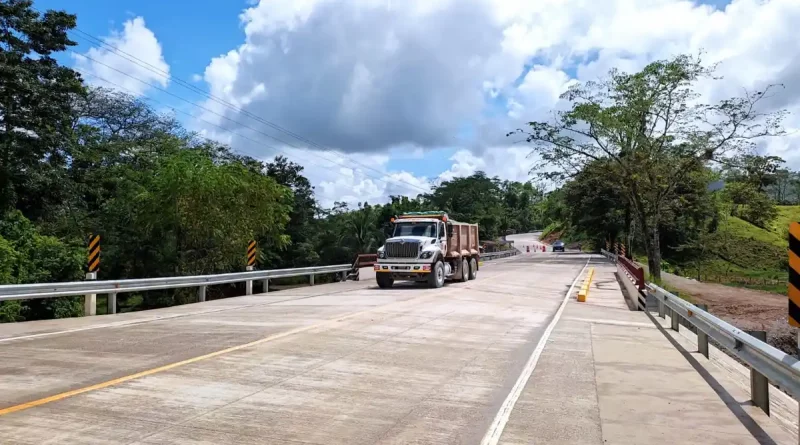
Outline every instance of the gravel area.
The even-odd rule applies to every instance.
[[[787,321],[787,297],[783,295],[750,289],[734,287],[713,283],[704,283],[691,279],[662,272],[662,278],[665,284],[679,291],[691,295],[693,303],[707,304],[710,312],[743,330],[766,330],[768,337],[768,342],[786,352],[794,355],[798,355],[797,342],[797,329],[790,327]]]

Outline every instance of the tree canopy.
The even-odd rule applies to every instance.
[[[685,54],[670,59],[652,62],[638,72],[631,74],[612,69],[604,80],[574,84],[560,97],[571,105],[566,111],[557,111],[552,122],[530,122],[527,129],[519,131],[533,147],[533,151],[549,164],[561,167],[555,172],[546,175],[562,180],[577,175],[591,165],[605,170],[606,180],[624,196],[624,207],[630,212],[644,237],[650,272],[660,280],[662,255],[661,234],[670,209],[676,206],[687,183],[712,162],[748,155],[753,152],[760,138],[784,134],[781,124],[785,111],[764,112],[759,109],[762,101],[777,87],[771,86],[712,104],[703,103],[694,88],[699,81],[712,79],[714,68],[703,64],[700,59]],[[748,171],[752,177],[761,171],[769,174],[770,166],[753,165],[751,157],[750,167],[756,167],[756,172]],[[765,186],[762,176],[755,177],[759,189]]]

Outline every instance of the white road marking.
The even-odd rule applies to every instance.
[[[571,285],[556,313],[544,332],[518,379],[502,405],[489,429],[481,442],[481,445],[497,445],[509,419],[515,405],[534,370],[550,336],[561,316],[576,285],[584,273],[592,258],[589,259]]]

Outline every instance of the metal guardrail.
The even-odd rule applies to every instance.
[[[800,360],[743,331],[711,314],[702,308],[692,304],[656,285],[648,282],[644,291],[640,292],[640,299],[655,300],[660,318],[670,315],[672,330],[678,330],[681,324],[694,327],[698,335],[698,350],[708,358],[709,338],[751,368],[751,396],[755,404],[769,414],[769,400],[767,380],[800,401]],[[611,252],[601,249],[602,255],[620,265],[619,257]]]
[[[309,276],[310,284],[314,284],[314,275],[333,273],[346,273],[351,270],[352,264],[300,268],[242,272],[212,275],[115,280],[70,282],[12,285],[0,285],[0,301],[49,298],[67,296],[109,294],[114,300],[114,309],[117,294],[122,293],[192,287],[199,287],[199,301],[205,301],[205,290],[207,286],[214,285],[241,282],[247,282],[247,295],[252,294],[252,282],[256,280],[265,280],[265,290],[269,279],[284,278],[300,276]],[[87,309],[87,315],[91,312]]]
[[[703,338],[698,334],[698,348],[708,350],[707,342],[709,337],[737,358],[748,365],[754,371],[764,377],[796,399],[800,401],[800,360],[756,338],[656,285],[647,283],[647,294],[657,300],[659,316],[665,318],[668,308],[672,319],[672,328],[678,330],[681,318],[696,328],[699,334],[705,334]],[[768,392],[758,396],[754,390],[752,396],[755,402],[758,398],[766,399],[766,406],[759,404],[761,408],[768,412]],[[705,341],[706,345],[701,345],[700,341]]]
[[[504,251],[484,253],[480,254],[480,260],[490,260],[518,255],[520,252],[516,249],[511,249]]]
[[[94,297],[98,294],[108,294],[113,302],[109,303],[110,312],[116,312],[116,295],[122,293],[192,287],[199,287],[199,301],[205,301],[205,291],[207,286],[240,282],[246,282],[246,294],[252,294],[252,281],[301,276],[309,276],[310,284],[314,285],[314,275],[336,273],[346,274],[352,271],[354,265],[345,264],[341,265],[271,270],[195,276],[95,281],[91,280],[75,282],[26,284],[18,285],[0,285],[0,301],[49,298],[81,295]],[[520,253],[515,249],[506,251],[481,254],[482,259],[489,260],[511,256]],[[94,308],[86,307],[86,314],[92,316],[95,312]]]
[[[601,249],[601,254],[607,258],[612,260],[615,264],[618,260],[618,255],[604,249]]]

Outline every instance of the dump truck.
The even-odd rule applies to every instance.
[[[426,282],[430,288],[441,288],[446,280],[465,281],[476,279],[479,266],[480,255],[478,245],[478,225],[452,221],[444,211],[407,212],[392,219],[393,233],[378,250],[377,262],[374,266],[377,283],[380,288],[391,288],[396,280]]]

